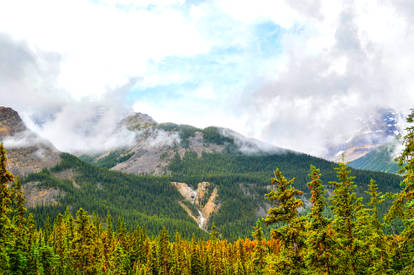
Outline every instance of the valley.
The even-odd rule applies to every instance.
[[[321,168],[325,185],[329,193],[332,188],[328,182],[336,179],[335,170],[337,164],[301,153],[263,145],[257,141],[245,138],[231,130],[212,127],[201,129],[185,125],[178,125],[171,123],[158,124],[147,115],[135,114],[120,122],[120,127],[126,127],[136,135],[135,143],[126,148],[120,148],[113,151],[76,156],[59,152],[50,145],[46,149],[54,153],[40,158],[35,152],[43,150],[45,142],[21,148],[7,147],[10,136],[6,137],[6,148],[10,155],[9,162],[11,170],[21,177],[27,200],[27,207],[35,215],[38,225],[44,225],[48,217],[52,219],[68,207],[75,213],[80,207],[103,218],[109,213],[115,218],[124,217],[127,226],[132,228],[138,224],[145,226],[150,234],[157,234],[164,225],[172,235],[177,231],[187,238],[194,233],[199,236],[205,236],[213,221],[222,237],[230,239],[249,236],[257,217],[263,217],[271,206],[264,197],[270,187],[270,179],[275,168],[281,169],[287,177],[296,177],[295,186],[304,192],[303,198],[308,206],[310,193],[307,187],[309,168],[311,164]],[[398,192],[400,177],[384,173],[353,170],[352,174],[356,177],[358,195],[366,198],[366,191],[370,178],[375,179],[381,192]],[[25,127],[16,112],[15,120]],[[23,167],[39,167],[32,170],[22,170]],[[39,160],[33,165],[36,155]]]

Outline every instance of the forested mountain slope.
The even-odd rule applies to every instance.
[[[158,124],[148,116],[141,114],[134,114],[120,123],[120,127],[126,127],[136,135],[136,142],[129,147],[105,153],[83,155],[81,159],[69,154],[57,154],[58,160],[52,165],[46,165],[30,174],[21,174],[28,208],[34,213],[39,225],[46,224],[48,216],[52,219],[69,207],[74,213],[81,207],[102,217],[110,213],[115,220],[121,215],[129,228],[139,224],[145,227],[149,234],[157,234],[163,225],[172,235],[176,230],[188,239],[194,233],[198,236],[205,236],[214,221],[222,237],[231,239],[243,236],[249,236],[257,218],[264,216],[271,205],[266,200],[264,196],[271,188],[270,179],[275,168],[279,168],[288,178],[296,177],[295,187],[304,192],[305,209],[310,205],[309,200],[310,193],[307,184],[310,164],[320,167],[323,176],[322,180],[330,193],[332,188],[329,182],[336,179],[334,170],[337,164],[319,158],[266,145],[254,140],[248,139],[228,129],[210,127],[203,129],[170,123]],[[356,190],[359,196],[366,196],[367,186],[371,178],[375,179],[381,192],[397,192],[400,188],[400,177],[384,173],[352,170],[358,186]],[[380,210],[382,215],[385,211],[386,205]],[[22,160],[26,159],[24,154]]]
[[[157,234],[164,225],[172,233],[179,232],[188,239],[194,233],[198,236],[206,236],[205,232],[199,229],[197,224],[191,219],[179,204],[181,196],[178,192],[170,183],[168,178],[162,177],[128,175],[102,168],[98,168],[84,162],[69,154],[61,154],[62,162],[50,169],[44,169],[41,173],[32,174],[24,178],[23,187],[36,183],[36,187],[43,192],[50,192],[50,190],[59,190],[59,196],[52,202],[48,201],[45,205],[36,205],[29,210],[35,214],[39,225],[44,224],[48,216],[54,217],[59,213],[63,213],[68,206],[75,213],[80,207],[91,213],[95,213],[101,217],[105,217],[109,213],[115,218],[114,225],[118,216],[123,218],[128,228],[132,228],[138,224],[143,226],[150,235]]]
[[[128,226],[139,224],[147,228],[150,234],[158,232],[163,224],[172,233],[176,231],[189,238],[193,232],[200,236],[205,234],[198,226],[202,214],[199,210],[203,210],[215,189],[214,204],[205,223],[204,228],[209,229],[213,221],[224,238],[234,238],[248,235],[257,218],[265,215],[270,205],[263,196],[271,189],[270,180],[274,167],[279,167],[288,178],[296,176],[295,187],[305,192],[303,198],[306,208],[309,204],[309,190],[306,185],[308,178],[310,163],[320,167],[323,174],[323,181],[329,191],[333,189],[328,182],[335,179],[335,163],[330,162],[303,154],[289,153],[278,155],[265,155],[249,156],[233,153],[205,153],[199,158],[196,153],[187,152],[182,158],[177,154],[169,166],[170,175],[161,177],[129,175],[84,163],[75,157],[67,154],[62,155],[63,162],[53,168],[29,176],[24,179],[24,186],[39,182],[38,188],[47,190],[58,189],[61,195],[52,203],[46,206],[37,206],[31,209],[42,222],[48,215],[52,217],[65,210],[66,206],[70,206],[74,211],[80,207],[90,212],[95,212],[102,217],[109,211],[113,217],[123,216]],[[357,192],[359,196],[366,196],[365,192],[371,177],[375,179],[381,192],[397,192],[400,187],[400,177],[386,173],[352,170],[352,175],[356,176]],[[209,183],[205,190],[205,199],[197,204],[179,194],[176,182],[195,190],[202,183]],[[382,207],[381,216],[385,211],[386,205]]]
[[[393,173],[397,173],[399,170],[398,163],[394,160],[395,156],[395,152],[397,144],[396,140],[395,142],[388,144],[382,146],[376,149],[362,157],[355,160],[349,163],[349,166],[358,169],[362,169],[366,170],[386,172]]]

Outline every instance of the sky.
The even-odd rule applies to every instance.
[[[414,105],[414,2],[410,0],[318,0],[296,1],[268,0],[243,1],[223,0],[127,0],[61,1],[57,0],[15,1],[0,0],[0,104],[16,109],[30,128],[51,141],[62,151],[75,151],[100,148],[119,120],[132,111],[146,113],[159,122],[172,122],[203,127],[212,125],[230,128],[244,135],[278,146],[320,156],[326,154],[329,146],[343,143],[364,127],[365,119],[383,109],[391,109],[406,114]]]

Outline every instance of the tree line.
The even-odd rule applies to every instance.
[[[278,168],[274,173],[271,190],[265,196],[273,204],[266,217],[257,221],[252,233],[253,239],[247,238],[232,241],[222,240],[213,223],[208,240],[197,239],[185,240],[177,233],[173,238],[164,227],[156,237],[149,237],[143,228],[138,226],[133,230],[127,230],[123,219],[119,218],[115,230],[109,213],[105,221],[96,215],[91,215],[81,208],[74,217],[68,209],[51,223],[47,223],[43,228],[36,229],[33,216],[26,213],[25,202],[20,182],[7,170],[5,150],[0,144],[0,273],[9,274],[414,274],[414,126],[408,127],[404,142],[404,149],[399,158],[400,172],[403,178],[401,192],[394,194],[381,194],[374,180],[370,181],[367,192],[369,200],[366,204],[356,192],[355,178],[350,175],[350,169],[343,162],[336,169],[337,180],[328,182],[331,187],[329,197],[323,184],[323,176],[318,168],[311,166],[307,184],[311,194],[311,209],[308,215],[299,215],[299,211],[305,204],[300,198],[303,192],[295,187],[295,178],[287,179]],[[385,218],[385,223],[392,225],[394,219],[400,220],[404,226],[401,233],[384,234],[378,211],[386,196],[392,197],[393,202]],[[270,238],[265,238],[262,223],[271,227]],[[408,122],[414,123],[414,111],[408,118]],[[327,210],[333,214],[327,216]]]

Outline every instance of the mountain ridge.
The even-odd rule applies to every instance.
[[[40,137],[27,128],[20,116],[16,111],[11,108],[0,106],[0,142],[3,142],[5,147],[8,151],[8,167],[12,173],[18,176],[25,176],[32,173],[38,172],[45,168],[49,168],[56,165],[61,161],[60,156],[60,152],[54,147],[52,143]]]
[[[124,216],[128,226],[143,225],[156,234],[164,225],[173,235],[175,229],[188,238],[195,232],[198,236],[205,236],[213,221],[224,238],[234,238],[240,236],[248,236],[258,217],[262,217],[270,206],[263,196],[271,189],[270,180],[275,168],[280,168],[287,178],[296,177],[295,186],[304,192],[303,199],[307,206],[310,194],[307,185],[310,164],[320,168],[324,176],[324,181],[328,182],[336,179],[335,170],[337,164],[316,157],[275,147],[269,148],[257,141],[245,138],[231,130],[215,127],[201,129],[187,125],[179,125],[172,123],[156,123],[148,115],[134,114],[130,119],[124,120],[136,134],[135,144],[128,148],[122,148],[96,155],[83,156],[89,163],[67,153],[59,154],[60,161],[54,166],[46,167],[23,176],[23,188],[27,193],[30,211],[36,214],[39,223],[44,224],[48,216],[53,217],[62,212],[68,207],[74,211],[81,207],[102,217],[109,211],[113,217]],[[352,170],[352,174],[357,176],[357,191],[360,196],[366,196],[365,192],[370,178],[376,179],[381,192],[395,192],[399,190],[400,177],[383,173]],[[149,164],[150,169],[145,173],[136,169],[127,174],[127,169],[109,169],[132,161],[136,163],[145,162],[152,157],[155,161]],[[175,182],[199,194],[196,200],[188,199]],[[164,165],[159,165],[159,161],[164,161]],[[204,190],[199,186],[209,186]],[[154,172],[153,167],[160,169]]]

